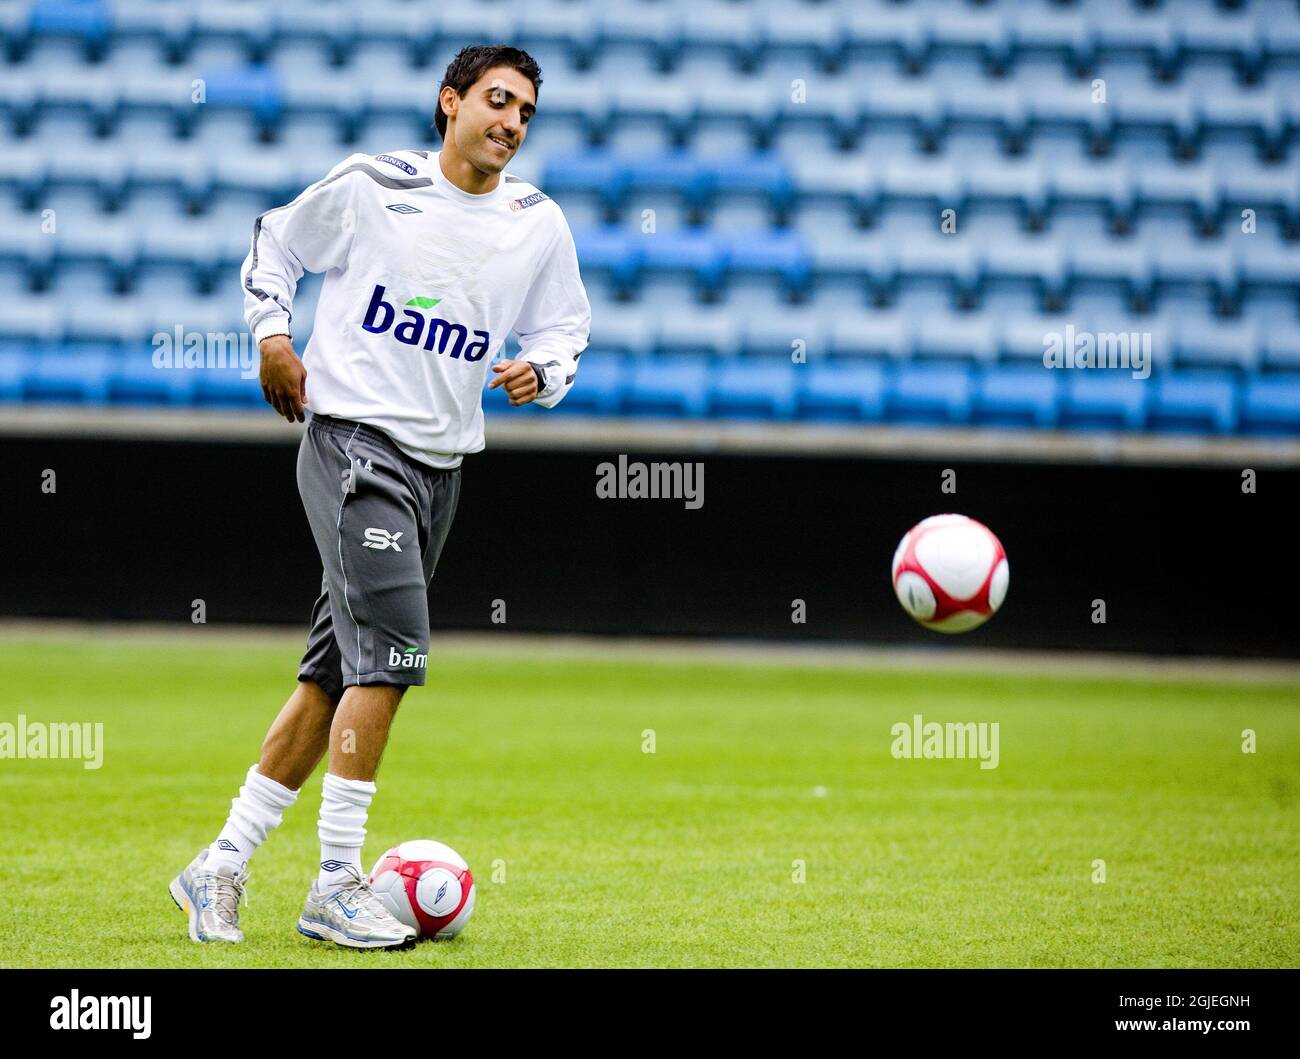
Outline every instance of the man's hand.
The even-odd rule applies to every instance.
[[[514,360],[506,360],[492,364],[492,370],[499,374],[489,384],[489,390],[504,385],[509,398],[510,405],[515,406],[526,404],[534,400],[538,393],[538,383],[536,374],[530,362]]]
[[[293,348],[291,339],[286,335],[272,335],[262,340],[259,345],[260,355],[260,380],[265,400],[281,415],[291,422],[303,422],[305,418],[304,409],[307,400],[306,389],[306,370]]]

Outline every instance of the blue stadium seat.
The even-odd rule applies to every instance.
[[[631,192],[646,191],[670,191],[680,195],[685,202],[693,206],[702,205],[707,197],[710,174],[690,152],[680,152],[640,156],[623,156],[618,159],[622,175],[622,185]]]
[[[86,46],[90,54],[100,52],[108,41],[110,28],[109,10],[106,4],[97,0],[36,0],[31,4],[28,31],[32,37],[61,37],[74,39]]]
[[[696,86],[693,94],[695,126],[697,133],[701,124],[712,122],[743,130],[751,145],[765,145],[771,140],[774,122],[781,119],[781,108],[788,93],[780,91],[766,79],[753,77],[729,77],[725,79],[706,79]]]
[[[63,306],[52,297],[30,297],[6,305],[5,312],[0,315],[0,338],[28,339],[53,345],[62,341],[66,331],[66,317]]]
[[[754,152],[744,156],[723,158],[711,161],[701,160],[700,164],[705,174],[708,194],[714,199],[749,193],[762,194],[774,211],[786,211],[794,201],[796,189],[789,168],[781,157],[770,152]]]
[[[694,356],[658,357],[635,361],[631,369],[628,388],[624,396],[626,407],[631,413],[659,416],[703,417],[708,410],[709,369],[704,359]]]
[[[1068,270],[1073,283],[1081,287],[1111,287],[1119,289],[1129,304],[1149,306],[1154,299],[1155,281],[1155,264],[1147,250],[1139,244],[1121,242],[1083,241],[1069,249]]]
[[[1012,366],[989,366],[977,375],[973,407],[973,421],[980,424],[1053,428],[1057,423],[1059,395],[1059,373],[1045,368],[1024,368]]]
[[[1237,368],[1243,370],[1252,370],[1258,366],[1262,358],[1262,347],[1258,323],[1253,320],[1223,321],[1203,320],[1183,320],[1176,328],[1174,361],[1180,366]]]
[[[1235,306],[1239,304],[1242,276],[1237,255],[1229,244],[1187,243],[1180,245],[1162,245],[1156,249],[1157,282],[1162,285],[1204,286],[1212,291],[1216,306],[1221,303]]]
[[[708,307],[689,305],[666,306],[659,319],[655,340],[655,352],[663,354],[687,353],[707,357],[727,357],[736,353],[739,340],[738,329],[728,314]]]
[[[600,228],[588,228],[575,230],[573,234],[581,268],[585,275],[588,271],[608,273],[616,286],[624,288],[629,287],[635,283],[640,270],[644,237],[616,226],[604,226]]]
[[[206,105],[215,108],[235,108],[249,110],[261,121],[269,124],[279,117],[283,109],[283,100],[275,70],[269,67],[251,65],[240,68],[218,69],[205,72],[201,75],[205,85]]]
[[[626,167],[615,157],[605,152],[593,152],[588,154],[560,156],[548,159],[543,174],[543,185],[549,194],[556,197],[568,192],[589,193],[598,197],[605,208],[612,209],[620,206],[627,192],[628,176]]]
[[[671,274],[690,275],[701,291],[715,291],[720,287],[726,263],[725,248],[706,230],[679,229],[658,231],[644,237],[642,248],[642,264],[644,268]]]
[[[580,357],[578,377],[573,387],[556,409],[572,413],[590,412],[600,414],[611,414],[619,410],[626,385],[628,369],[623,356],[616,351],[589,347]]]
[[[878,422],[885,416],[886,379],[884,368],[874,364],[818,360],[799,366],[798,378],[802,383],[798,396],[798,408],[800,415],[807,419],[821,421]]]
[[[1022,220],[1035,227],[1041,227],[1045,224],[1052,206],[1052,189],[1049,170],[1043,163],[1032,160],[1014,164],[1000,160],[976,162],[969,167],[966,176],[966,190],[972,201],[983,203],[1011,202],[1020,213]]]
[[[1300,371],[1300,328],[1292,329],[1270,329],[1265,337],[1262,366],[1267,369],[1294,371]]]
[[[149,41],[161,46],[168,61],[178,61],[190,52],[197,34],[197,25],[193,6],[184,4],[161,4],[153,0],[113,0],[111,33],[115,41]],[[313,5],[313,11],[319,11],[321,5]]]
[[[1098,208],[1112,224],[1131,227],[1137,210],[1137,184],[1132,167],[1124,162],[1091,162],[1086,165],[1060,165],[1052,169],[1052,195],[1058,203],[1073,205],[1078,204]],[[1107,110],[1097,105],[1089,103],[1094,110]]]
[[[1138,57],[1149,63],[1154,70],[1169,74],[1179,69],[1183,56],[1180,38],[1170,20],[1159,13],[1142,14],[1109,8],[1104,10],[1088,11],[1089,30],[1094,37],[1098,53],[1106,58],[1123,57]]]
[[[846,27],[850,56],[888,56],[907,67],[920,68],[926,60],[933,44],[931,23],[918,11],[905,7],[882,7],[871,5],[850,5],[846,12]]]
[[[775,301],[765,307],[729,316],[729,325],[738,333],[741,355],[752,358],[769,357],[792,362],[797,355],[809,361],[829,351],[828,312],[815,304],[793,306]]]
[[[196,369],[186,373],[194,376],[194,399],[197,404],[204,406],[233,407],[257,407],[265,403],[257,377],[243,379],[241,369],[237,366],[228,368],[210,368]]]
[[[915,336],[913,319],[898,311],[864,312],[857,314],[838,315],[831,325],[829,339],[830,352],[840,358],[864,357],[883,358],[898,361],[910,359],[914,352]]]
[[[897,369],[888,398],[888,409],[891,417],[902,421],[947,424],[964,424],[970,420],[973,400],[972,374],[969,368],[960,366],[904,364]]]
[[[257,63],[263,61],[271,49],[272,43],[275,38],[276,22],[273,17],[249,17],[248,9],[241,3],[207,1],[196,6],[194,13],[196,35],[206,42],[219,41],[231,41],[239,47],[250,62]]]
[[[844,73],[837,76],[820,77],[800,96],[795,96],[788,83],[778,92],[774,86],[767,90],[774,112],[769,114],[770,120],[783,125],[798,123],[819,129],[829,136],[831,143],[840,150],[857,146],[865,117],[869,112],[869,102],[862,92],[860,84]],[[763,99],[754,99],[753,103],[763,103]],[[883,102],[879,110],[886,111]]]
[[[1000,335],[996,323],[986,315],[976,315],[972,318],[943,315],[932,315],[918,320],[914,332],[914,357],[921,358],[973,362],[991,362],[998,357]]]
[[[788,361],[767,360],[725,362],[713,370],[710,409],[713,415],[737,418],[785,419],[793,417],[797,407],[797,372],[803,368]]]
[[[1247,433],[1266,435],[1300,435],[1300,373],[1252,378],[1246,381],[1242,401],[1242,425]]]
[[[94,297],[88,296],[79,298],[65,309],[65,336],[72,341],[96,341],[118,344],[141,342],[149,336],[147,316],[134,299]]]
[[[962,304],[973,304],[983,286],[985,277],[985,256],[972,240],[942,235],[928,238],[924,236],[903,242],[897,253],[898,274],[904,278],[938,280],[950,287],[953,294]]]
[[[766,60],[796,57],[801,63],[809,57],[821,70],[836,71],[843,63],[849,49],[843,10],[822,4],[815,5],[805,4],[794,6],[781,2],[757,8],[756,15],[761,21]]]
[[[1225,434],[1235,430],[1237,415],[1237,389],[1235,380],[1229,372],[1205,372],[1157,373],[1153,376],[1148,425],[1151,429]]]
[[[24,388],[27,399],[38,402],[69,402],[101,405],[107,401],[109,381],[114,359],[112,347],[104,344],[86,343],[41,348],[27,361]]]
[[[1050,129],[1075,131],[1085,137],[1090,145],[1108,145],[1113,141],[1115,133],[1115,110],[1109,105],[1100,105],[1092,101],[1089,82],[1080,82],[1069,86],[1039,85],[1029,101],[1032,128],[1036,130]],[[1071,180],[1071,186],[1086,185],[1094,167],[1079,167],[1077,182]],[[1064,166],[1057,174],[1058,181],[1070,170]]]
[[[11,350],[0,349],[0,402],[17,402],[23,400],[23,389],[26,376],[26,358],[22,353]]]
[[[1094,24],[1082,13],[1058,7],[1052,8],[1025,5],[1017,10],[1014,28],[1017,52],[1063,58],[1073,71],[1082,71],[1092,68],[1096,60],[1099,44]]]
[[[731,275],[755,274],[759,275],[772,274],[779,276],[787,292],[805,294],[812,276],[812,257],[802,237],[795,231],[770,230],[755,232],[733,233],[726,240],[726,268]]]
[[[192,401],[197,378],[197,371],[174,366],[166,367],[160,359],[158,366],[154,362],[155,347],[149,345],[138,345],[129,348],[112,363],[108,383],[108,398],[114,403],[145,406],[162,405],[186,405]]]
[[[1096,109],[1114,110],[1117,116],[1117,124],[1124,129],[1154,133],[1166,137],[1175,148],[1184,151],[1199,145],[1203,130],[1198,102],[1189,88],[1177,85],[1167,88],[1152,86],[1144,92],[1122,94],[1114,98],[1109,97],[1105,106]]]
[[[674,144],[684,142],[692,122],[695,109],[694,96],[689,87],[679,81],[651,76],[641,76],[633,72],[619,79],[613,85],[611,94],[609,84],[604,87],[605,94],[612,95],[612,104],[609,111],[610,124],[614,126],[626,122],[648,122],[658,124]],[[597,130],[602,134],[608,130]]]
[[[1233,60],[1241,73],[1252,78],[1257,75],[1263,60],[1263,42],[1257,31],[1255,21],[1238,17],[1226,17],[1207,7],[1190,6],[1181,16],[1178,23],[1178,30],[1182,45],[1189,55],[1227,58]]]
[[[1142,430],[1146,421],[1146,411],[1150,390],[1149,380],[1134,379],[1129,371],[1109,369],[1074,369],[1061,372],[1065,375],[1060,420],[1065,427]]]

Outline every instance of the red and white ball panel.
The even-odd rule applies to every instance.
[[[1009,582],[1009,568],[1004,550],[997,537],[980,522],[962,515],[946,514],[928,517],[907,533],[897,547],[892,564],[892,576],[895,592],[905,610],[923,626],[945,633],[965,632],[982,624],[998,610],[1005,598]]]
[[[447,845],[430,840],[419,840],[401,843],[381,856],[370,873],[370,884],[394,916],[404,923],[417,929],[424,938],[447,939],[459,933],[471,916],[476,898],[474,881],[465,860]]]

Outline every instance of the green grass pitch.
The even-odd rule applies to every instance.
[[[89,771],[76,761],[1,760],[0,961],[6,966],[168,967],[835,966],[1294,966],[1300,963],[1300,690],[1294,685],[774,665],[458,650],[431,654],[428,686],[406,697],[380,771],[365,853],[367,864],[398,840],[428,837],[448,842],[467,858],[478,882],[478,908],[461,938],[396,953],[346,952],[300,937],[294,926],[318,853],[315,830],[321,769],[253,862],[242,947],[193,945],[166,883],[217,831],[268,724],[290,690],[299,647],[292,638],[241,641],[107,636],[76,644],[45,638],[0,641],[0,720],[103,722],[104,766]],[[999,722],[1000,765],[983,771],[974,760],[895,760],[889,728],[918,712],[928,721]],[[1257,753],[1242,753],[1242,730],[1256,731]]]

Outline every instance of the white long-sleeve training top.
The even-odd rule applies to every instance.
[[[273,334],[291,334],[293,298],[303,271],[325,273],[312,333],[304,354],[310,411],[362,422],[380,429],[411,457],[436,468],[458,467],[464,454],[484,449],[483,391],[490,365],[512,329],[519,335],[521,358],[540,369],[538,404],[553,408],[573,385],[579,358],[589,341],[591,310],[579,271],[574,240],[560,207],[531,183],[503,172],[495,191],[474,195],[455,186],[442,173],[437,152],[400,150],[378,155],[352,154],[290,203],[257,217],[249,254],[241,269],[247,323],[256,343]]]

